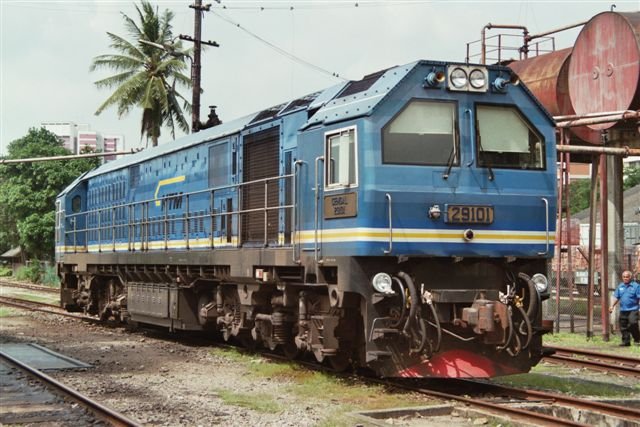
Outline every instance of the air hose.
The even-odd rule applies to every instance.
[[[409,314],[403,329],[403,333],[408,334],[409,329],[412,321],[415,320],[418,310],[418,306],[420,299],[412,279],[412,278],[401,270],[398,274],[399,277],[405,281],[409,290],[410,298],[410,305]]]

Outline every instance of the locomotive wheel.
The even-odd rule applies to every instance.
[[[258,342],[251,337],[251,336],[247,334],[243,334],[237,337],[237,338],[240,344],[245,348],[252,351],[256,349],[258,346]]]
[[[351,364],[351,362],[349,354],[343,351],[338,351],[335,355],[327,357],[329,364],[334,371],[339,372],[343,372],[349,368]]]
[[[231,336],[231,331],[230,327],[226,326],[224,326],[221,332],[222,332],[222,337],[225,342],[227,342],[231,339],[232,335]]]
[[[285,357],[289,360],[294,360],[300,357],[301,353],[302,353],[300,349],[296,346],[296,344],[292,342],[288,342],[288,343],[281,345],[280,346],[282,352]]]

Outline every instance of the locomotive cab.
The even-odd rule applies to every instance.
[[[368,303],[364,315],[365,359],[389,376],[491,376],[527,370],[532,360],[541,358],[541,302],[548,297],[547,262],[553,251],[555,199],[555,157],[553,125],[548,115],[511,72],[500,68],[422,63],[402,77],[402,83],[377,104],[370,115],[308,130],[303,133],[302,157],[316,160],[308,175],[315,181],[303,181],[302,186],[315,189],[302,203],[313,206],[302,218],[300,240],[307,264],[314,265],[320,280],[335,280],[338,291],[362,295]],[[348,115],[358,104],[329,106],[334,115]],[[376,95],[375,84],[361,95],[372,102]],[[322,152],[310,142],[323,139]],[[445,82],[429,76],[449,76]]]

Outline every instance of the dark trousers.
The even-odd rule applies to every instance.
[[[640,342],[640,333],[638,323],[638,310],[632,311],[620,311],[619,324],[620,322],[620,329],[622,337],[622,344],[630,344],[631,335],[636,343]]]

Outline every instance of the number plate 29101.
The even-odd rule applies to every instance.
[[[458,205],[447,205],[446,210],[445,223],[472,224],[491,224],[494,220],[494,211],[493,206],[480,206]]]

